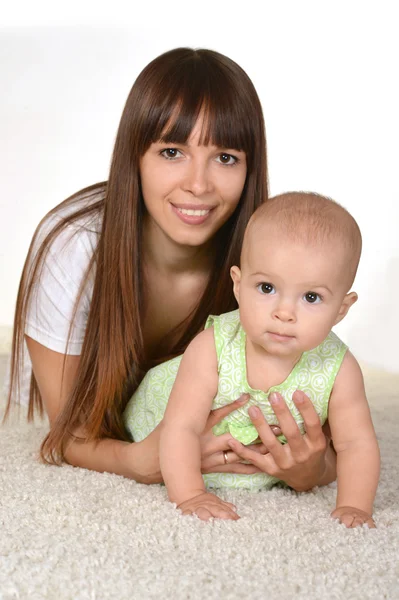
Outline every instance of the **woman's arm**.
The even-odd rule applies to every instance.
[[[159,466],[158,448],[159,444],[159,427],[141,443],[133,443],[112,439],[104,439],[93,441],[85,441],[83,431],[74,432],[82,439],[71,439],[66,449],[65,458],[68,463],[72,465],[100,472],[108,472],[134,479],[142,483],[156,483],[162,481]],[[63,377],[64,355],[47,348],[26,335],[27,345],[31,360],[34,373],[51,426],[54,422],[72,390],[77,373],[80,357],[67,354]]]
[[[49,349],[26,335],[26,341],[32,364],[33,371],[35,376],[49,421],[51,427],[65,403],[73,387],[76,378],[80,357],[72,355],[67,355],[64,368],[64,355]],[[131,444],[117,440],[107,439],[89,442],[72,439],[67,448],[65,457],[69,464],[101,472],[105,471],[135,478],[130,468],[130,463],[135,462],[132,457],[128,464],[124,458],[128,448]]]
[[[162,482],[159,461],[159,450],[160,428],[159,425],[150,435],[141,442],[133,443],[111,439],[104,439],[92,441],[85,441],[83,431],[74,432],[82,439],[71,439],[67,447],[65,457],[67,462],[72,465],[100,472],[109,472],[131,478],[141,483],[149,484]],[[64,378],[62,379],[64,355],[49,349],[26,335],[26,340],[35,376],[51,426],[66,402],[76,378],[80,357],[68,355],[65,364]],[[202,472],[210,472],[221,468],[236,473],[251,473],[258,472],[257,468],[251,465],[241,464],[235,454],[229,451],[229,465],[225,465],[223,452],[229,450],[227,435],[217,437],[212,434],[212,427],[231,412],[243,405],[243,400],[239,399],[229,405],[211,413],[201,439]]]

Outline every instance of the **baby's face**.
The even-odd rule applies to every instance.
[[[237,270],[237,275],[232,274],[235,284],[235,292],[239,303],[241,322],[249,340],[262,347],[269,353],[288,357],[316,347],[326,338],[334,324],[344,316],[350,306],[357,298],[356,294],[347,294],[347,253],[339,244],[329,243],[307,246],[302,243],[281,238],[281,233],[269,231],[267,236],[254,235],[250,241],[243,261],[241,273]]]

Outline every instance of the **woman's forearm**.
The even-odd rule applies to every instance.
[[[65,456],[66,462],[74,466],[96,471],[101,472],[107,472],[125,476],[130,477],[128,466],[120,459],[128,442],[111,439],[104,439],[97,441],[90,441],[88,442],[75,439],[69,442]]]
[[[132,443],[108,438],[94,441],[87,441],[72,439],[69,444],[65,454],[66,461],[71,465],[99,472],[107,472],[123,476],[145,484],[160,483],[162,479],[159,467],[158,445],[159,441],[159,432],[156,428],[143,442]]]

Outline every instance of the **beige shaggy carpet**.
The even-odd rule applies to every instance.
[[[366,383],[382,454],[382,475],[375,506],[376,529],[347,530],[329,518],[335,495],[335,484],[301,494],[282,489],[254,494],[242,491],[224,493],[223,497],[237,504],[241,518],[238,522],[215,521],[206,524],[193,517],[182,517],[167,500],[164,487],[156,485],[150,487],[113,475],[96,473],[67,466],[61,468],[46,466],[37,461],[37,449],[47,427],[42,423],[31,425],[15,418],[0,430],[0,600],[29,599],[81,600],[190,599],[267,599],[330,600],[399,599],[399,376],[365,369]],[[0,363],[3,378],[5,356]]]

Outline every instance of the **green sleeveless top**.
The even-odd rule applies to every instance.
[[[206,326],[213,326],[218,362],[219,383],[217,395],[214,400],[213,408],[218,408],[237,398],[242,393],[250,393],[250,399],[246,405],[230,414],[214,428],[214,433],[218,435],[228,432],[245,445],[252,443],[258,438],[258,434],[248,415],[248,410],[253,404],[260,408],[269,424],[278,425],[277,420],[268,399],[271,392],[277,391],[281,394],[294,417],[303,434],[304,430],[302,418],[292,399],[293,392],[298,389],[306,393],[312,401],[322,424],[327,420],[328,404],[334,382],[347,348],[345,344],[331,331],[327,337],[319,346],[312,350],[304,352],[284,382],[273,386],[267,391],[252,389],[247,380],[246,355],[245,348],[246,336],[239,319],[239,310],[216,317],[209,317]],[[281,436],[282,441],[286,440]]]
[[[212,408],[218,408],[232,402],[245,392],[250,393],[250,399],[246,404],[229,415],[214,427],[214,433],[218,435],[228,432],[244,444],[249,444],[255,441],[258,435],[248,416],[248,408],[254,404],[260,408],[269,424],[278,424],[268,399],[270,393],[275,390],[282,394],[301,431],[304,431],[302,418],[292,400],[292,394],[297,389],[303,390],[311,399],[323,425],[327,419],[328,403],[334,381],[347,349],[346,345],[331,331],[327,337],[317,348],[304,353],[284,382],[272,387],[268,391],[256,390],[249,386],[246,375],[245,334],[239,320],[239,310],[219,316],[209,316],[205,328],[213,326],[218,363],[219,382],[218,389]],[[140,441],[149,435],[162,420],[182,357],[180,356],[152,368],[146,375],[127,405],[123,415],[125,426],[133,441]],[[249,489],[255,491],[272,487],[279,480],[264,473],[258,473],[250,475],[223,473],[204,474],[204,480],[208,488],[219,488],[224,487]],[[286,441],[284,436],[280,436],[282,442]]]

